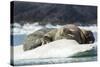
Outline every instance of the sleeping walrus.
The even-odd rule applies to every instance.
[[[51,29],[47,30],[49,29],[46,29],[42,30],[44,29],[35,32],[29,35],[24,43],[24,49],[25,51],[28,50],[32,49],[45,44],[56,40],[65,39],[71,39],[75,40],[80,44],[87,44],[95,42],[93,41],[95,40],[92,32],[87,30],[81,29],[77,26],[72,24],[67,24],[69,25],[65,25],[64,27],[57,29]]]

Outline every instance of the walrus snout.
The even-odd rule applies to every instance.
[[[88,38],[90,39],[89,43],[94,43],[95,41],[95,39],[93,35],[92,37]]]
[[[93,33],[91,31],[87,31],[86,37],[88,42],[90,43],[94,43],[95,41],[95,39]]]

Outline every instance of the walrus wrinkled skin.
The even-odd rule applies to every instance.
[[[44,39],[42,39],[45,33],[49,32],[49,31],[53,29],[44,28],[46,29],[42,29],[32,33],[27,36],[23,44],[23,47],[24,51],[33,49],[37,47],[42,45],[42,40]],[[48,39],[48,41],[49,41],[49,40]]]
[[[86,44],[93,43],[95,40],[92,32],[90,31],[78,28],[78,26],[71,24],[67,25],[66,25],[62,28],[53,30],[49,32],[44,35],[44,40],[42,41],[46,41],[45,39],[53,41],[61,39],[72,39],[76,40],[79,44]],[[46,42],[43,43],[45,44]],[[48,38],[50,39],[47,39]],[[47,42],[48,42],[49,41],[47,41]]]
[[[57,29],[42,29],[33,33],[28,36],[24,43],[24,51],[33,49],[37,47],[48,43],[56,40],[63,39],[71,39],[75,40],[80,44],[86,44],[93,43],[95,40],[92,32],[87,30],[81,29],[77,26],[72,24],[67,24],[69,25],[65,25],[64,27]]]
[[[85,44],[87,44],[94,43],[95,39],[92,32],[88,30],[81,29],[81,36]]]

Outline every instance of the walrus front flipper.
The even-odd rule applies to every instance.
[[[57,29],[52,29],[52,30],[48,32],[45,34],[44,35],[42,41],[42,45],[46,44],[50,42],[55,41],[54,37],[55,39],[55,35],[57,31]]]

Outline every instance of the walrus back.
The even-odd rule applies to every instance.
[[[25,40],[23,44],[23,47],[24,51],[29,50],[30,50],[39,46],[41,46],[42,42],[41,41],[44,35],[45,34],[53,29],[51,28],[52,29],[46,28],[45,29],[41,29],[28,35]]]

